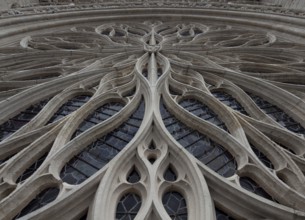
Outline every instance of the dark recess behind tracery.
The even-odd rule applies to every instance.
[[[144,114],[145,108],[143,99],[136,111],[130,116],[128,120],[124,122],[117,128],[110,132],[104,136],[99,138],[88,146],[80,153],[74,156],[63,168],[60,174],[63,181],[72,184],[80,184],[103,167],[121,151],[132,139],[138,130],[141,124]]]
[[[203,163],[216,172],[221,175],[225,177],[231,176],[235,173],[237,168],[237,164],[233,156],[224,148],[206,136],[191,128],[185,125],[174,117],[167,109],[161,99],[160,109],[161,115],[164,123],[166,127],[173,137],[186,149],[194,156]]]

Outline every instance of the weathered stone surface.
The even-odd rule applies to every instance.
[[[2,11],[0,21],[0,219],[137,219],[141,220],[178,219],[200,220],[205,219],[305,219],[305,75],[304,71],[305,21],[301,12],[274,5],[263,5],[255,1],[106,1],[87,4],[79,2],[61,2],[31,7],[18,7]]]

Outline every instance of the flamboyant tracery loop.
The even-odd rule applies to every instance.
[[[3,209],[0,218],[44,219],[51,215],[59,219],[78,219],[85,215],[87,219],[203,219],[257,219],[268,218],[303,219],[305,215],[305,158],[305,121],[303,44],[290,40],[275,32],[268,32],[264,29],[247,27],[233,23],[224,24],[210,20],[164,22],[160,20],[96,22],[69,26],[53,32],[49,30],[20,39],[20,45],[8,48],[0,48],[0,178],[0,205]],[[27,188],[31,188],[29,198],[25,198]]]

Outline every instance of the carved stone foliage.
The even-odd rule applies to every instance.
[[[0,178],[0,219],[62,219],[177,219],[305,219],[305,102],[304,45],[262,30],[214,22],[165,22],[158,20],[81,24],[71,28],[45,32],[22,38],[20,46],[0,48],[0,100]]]

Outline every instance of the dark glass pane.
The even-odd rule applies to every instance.
[[[142,71],[143,76],[146,78],[148,77],[148,70],[146,66]]]
[[[152,158],[148,158],[149,161],[152,165],[156,160],[153,156]]]
[[[40,193],[14,218],[15,219],[19,218],[32,212],[42,207],[55,200],[57,197],[59,193],[59,189],[57,188],[49,188],[47,189],[46,189]]]
[[[234,220],[234,218],[233,218],[226,213],[215,207],[216,215],[216,220]]]
[[[117,31],[116,31],[114,35],[114,37],[120,37],[125,36],[125,34],[121,32]]]
[[[181,194],[177,192],[172,191],[170,192],[165,193],[162,199],[162,203],[163,203],[165,209],[171,218],[171,219],[176,220],[187,220],[187,216],[188,214],[187,210],[187,206],[186,202],[184,198]]]
[[[185,99],[179,103],[182,107],[198,117],[210,122],[214,124],[219,127],[228,132],[228,130],[225,124],[218,118],[217,114],[212,111],[209,107],[196,100],[192,99]]]
[[[188,30],[181,32],[180,35],[183,36],[190,36],[189,30]]]
[[[247,93],[261,110],[276,121],[281,125],[291,131],[298,134],[304,134],[305,136],[305,130],[300,123],[297,122],[293,119],[281,109],[258,96],[250,93]]]
[[[162,75],[163,71],[161,67],[158,67],[157,70],[157,76],[160,77]]]
[[[95,173],[103,167],[121,151],[132,139],[138,130],[140,126],[144,113],[145,108],[143,100],[135,112],[130,116],[130,118],[117,128],[104,136],[99,138],[88,146],[80,153],[72,158],[63,168],[60,174],[63,181],[72,184],[78,184],[82,182]],[[100,108],[109,109],[114,109],[113,105],[107,105],[108,106],[103,106]],[[135,119],[138,123],[132,123]]]
[[[44,106],[48,103],[49,99],[45,100],[44,100],[36,104],[31,106],[27,109],[21,112],[21,113],[10,119],[6,122],[0,126],[0,141],[1,141],[6,138],[13,134],[16,131],[33,119],[41,110]]]
[[[169,85],[169,90],[170,94],[175,95],[182,95],[181,92],[180,92],[176,89],[170,86]]]
[[[125,97],[129,96],[133,96],[135,94],[136,90],[135,86],[134,88],[129,91],[125,94],[124,95]]]
[[[48,153],[49,152],[47,152],[28,168],[27,168],[21,176],[20,175],[16,181],[16,183],[17,183],[21,182],[25,180],[29,177],[38,169],[45,159],[47,157]]]
[[[293,154],[296,154],[293,150],[277,142],[273,140],[273,141],[281,147],[285,149]]]
[[[148,148],[151,150],[155,150],[156,148],[155,144],[153,143],[155,142],[151,142],[151,143]]]
[[[271,169],[274,169],[274,167],[272,163],[267,157],[268,156],[266,156],[253,145],[250,142],[250,145],[253,151],[261,162],[267,167]]]
[[[165,171],[164,175],[164,179],[167,181],[173,182],[173,181],[177,180],[177,176],[176,174],[170,166],[169,166],[167,170]]]
[[[211,91],[212,95],[220,101],[234,110],[239,112],[245,115],[249,115],[247,113],[241,104],[229,94],[224,92],[225,91]]]
[[[121,198],[117,206],[116,213],[116,220],[131,220],[135,218],[137,214],[141,207],[141,198],[137,195],[133,193],[128,193]]]
[[[140,178],[141,178],[139,174],[134,167],[133,169],[127,177],[127,181],[130,183],[135,183],[139,182]]]
[[[108,35],[110,34],[111,30],[108,29],[103,31],[102,30],[101,34]]]
[[[98,108],[83,121],[75,132],[72,137],[72,139],[77,136],[79,135],[88,129],[111,117],[121,110],[124,106],[122,103],[110,102],[112,103],[108,103]]]
[[[203,33],[202,30],[195,28],[194,30],[194,34],[197,35]]]
[[[80,218],[78,219],[81,220],[87,220],[88,214],[88,210],[87,210],[84,215]]]
[[[225,177],[232,176],[236,171],[237,166],[236,162],[231,154],[225,149],[223,147],[199,132],[188,127],[179,121],[166,109],[165,105],[161,102],[160,109],[163,121],[168,130],[175,139],[185,148],[200,161],[219,174]]]
[[[12,157],[14,156],[14,154],[12,155],[0,160],[0,165],[4,163]]]
[[[270,200],[276,202],[267,192],[254,181],[251,178],[247,177],[240,177],[240,185],[245,189],[255,194]]]
[[[79,95],[81,96],[77,96],[71,99],[59,108],[59,109],[52,117],[49,121],[48,123],[51,123],[56,121],[70,114],[76,110],[88,101],[91,97],[92,96],[84,95]]]

